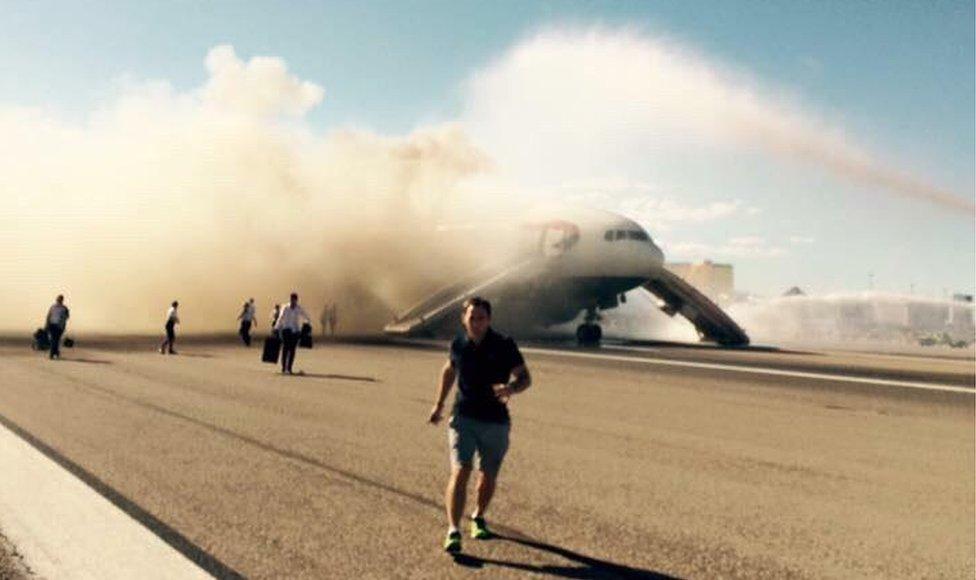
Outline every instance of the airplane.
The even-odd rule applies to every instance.
[[[680,314],[696,326],[700,339],[731,347],[749,345],[749,337],[721,308],[688,283],[665,268],[663,253],[645,229],[629,218],[607,211],[561,209],[558,214],[549,213],[542,219],[531,219],[518,226],[516,249],[501,260],[497,260],[473,270],[400,313],[383,329],[387,334],[408,337],[448,336],[456,331],[462,304],[471,296],[482,296],[493,303],[493,326],[509,334],[522,336],[539,329],[569,322],[586,312],[576,332],[577,342],[583,346],[598,346],[602,338],[600,312],[614,308],[626,300],[626,292],[639,288],[656,296],[663,312],[670,316]]]

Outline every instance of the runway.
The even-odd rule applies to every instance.
[[[326,344],[298,354],[302,377],[284,377],[260,362],[257,348],[190,342],[174,357],[111,345],[65,351],[65,360],[52,362],[20,347],[0,346],[0,417],[8,424],[127,506],[130,514],[216,575],[258,577],[486,577],[534,575],[580,578],[645,577],[972,577],[974,573],[976,454],[972,358],[943,359],[840,353],[773,352],[623,345],[596,351],[526,344],[525,355],[534,378],[533,388],[512,400],[512,446],[488,520],[503,537],[486,542],[464,541],[465,556],[456,561],[439,552],[445,526],[441,497],[448,470],[445,427],[425,424],[445,352],[438,345]]]

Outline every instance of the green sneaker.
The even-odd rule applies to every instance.
[[[445,539],[443,547],[445,552],[452,553],[459,553],[461,550],[461,534],[457,531],[450,531]]]
[[[473,517],[471,523],[470,536],[475,539],[488,539],[492,537],[492,534],[489,530],[483,517]]]

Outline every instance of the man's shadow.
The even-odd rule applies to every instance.
[[[489,541],[505,541],[560,556],[579,565],[560,566],[547,564],[539,565],[487,558],[461,553],[453,555],[455,563],[461,566],[472,568],[482,568],[486,565],[493,565],[538,574],[577,579],[592,579],[619,578],[657,580],[675,580],[676,577],[653,571],[631,567],[591,557],[557,546],[513,534],[505,534],[493,533]]]
[[[77,358],[71,357],[72,358],[67,358],[59,359],[67,362],[71,362],[89,364],[96,364],[109,365],[113,364],[111,361],[98,359],[81,358]]]
[[[300,372],[287,376],[325,379],[344,380],[358,382],[379,382],[374,377],[333,374],[316,373],[300,371]]]

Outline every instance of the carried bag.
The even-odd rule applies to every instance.
[[[42,328],[38,328],[34,333],[31,348],[34,350],[50,350],[50,337],[46,330]]]
[[[265,340],[262,355],[262,362],[273,364],[277,363],[281,349],[282,343],[280,338],[274,335],[269,335]]]
[[[310,324],[304,323],[301,328],[298,346],[304,348],[311,349],[313,345],[312,334],[312,328]]]

